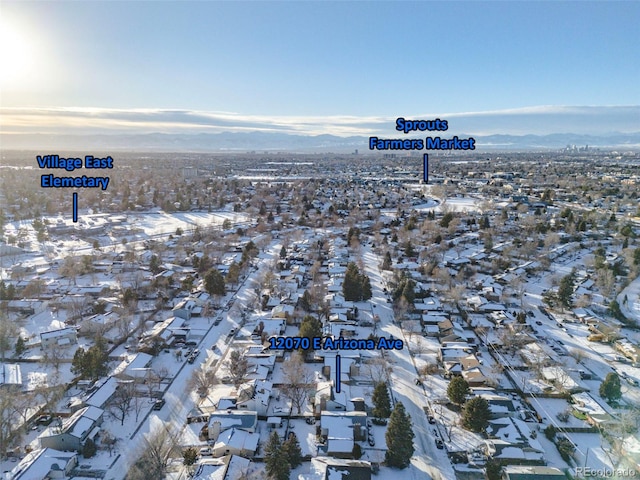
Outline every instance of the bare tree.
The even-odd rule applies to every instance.
[[[145,404],[145,400],[143,398],[135,388],[135,384],[134,387],[134,393],[132,401],[134,413],[135,413],[135,421],[138,422],[139,418],[139,414],[140,414]]]
[[[64,384],[60,384],[60,380],[58,375],[50,375],[46,380],[42,379],[35,384],[34,392],[43,404],[44,411],[51,412],[55,407],[56,403],[62,399],[64,395],[65,388]]]
[[[41,359],[42,363],[46,366],[51,366],[54,368],[56,375],[59,375],[61,364],[66,355],[67,350],[56,346],[45,348],[43,350],[43,355]]]
[[[133,382],[128,382],[119,384],[114,395],[113,395],[109,406],[109,410],[113,417],[121,421],[121,425],[123,425],[125,419],[131,408],[132,401],[135,394],[135,386]]]
[[[15,419],[14,415],[15,409],[15,396],[2,393],[4,394],[0,395],[0,457],[4,457],[6,454],[9,446],[14,441],[18,440],[20,434],[14,428],[14,423]]]
[[[286,361],[283,368],[284,378],[284,384],[281,388],[282,392],[287,398],[291,400],[293,406],[295,406],[299,415],[303,407],[313,386],[313,375],[306,368],[302,355],[296,351],[287,363]],[[340,372],[336,372],[336,375],[340,375]]]
[[[391,369],[382,353],[380,355],[373,358],[367,362],[367,370],[373,384],[383,383],[387,383],[390,379]]]
[[[209,370],[203,365],[199,368],[194,370],[189,380],[188,384],[190,389],[196,391],[200,396],[205,396],[210,388],[215,384],[215,376],[213,372]]]
[[[244,383],[249,369],[249,365],[248,360],[245,355],[236,349],[232,351],[229,357],[228,366],[231,378],[231,380],[235,387],[237,387],[243,383]]]
[[[0,359],[4,359],[6,351],[10,350],[12,347],[11,337],[12,338],[18,335],[18,330],[15,323],[11,322],[8,318],[4,313],[0,313]]]
[[[178,443],[179,437],[179,430],[174,422],[163,424],[151,432],[145,435],[142,444],[142,451],[136,463],[132,466],[127,475],[126,480],[145,480],[151,478],[164,478],[167,472],[168,462],[172,452]]]
[[[105,448],[109,450],[109,456],[111,457],[115,446],[118,440],[109,430],[103,430],[101,433],[101,443]]]
[[[31,415],[36,412],[37,406],[35,401],[36,395],[33,391],[29,392],[19,392],[14,395],[13,410],[16,415],[20,418],[23,429],[26,431],[27,422]]]

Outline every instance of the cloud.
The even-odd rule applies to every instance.
[[[239,113],[173,109],[120,109],[65,107],[45,108],[0,108],[0,127],[4,134],[44,133],[49,134],[106,134],[183,133],[256,132],[307,135],[366,136],[370,135],[396,137],[404,135],[394,130],[396,117],[380,116],[283,116],[249,115]],[[397,115],[410,119],[448,119],[450,128],[446,135],[460,134],[475,135],[510,134],[514,135],[568,133],[592,134],[614,132],[636,132],[640,130],[640,106],[536,106],[514,109],[477,112],[435,113],[412,115],[402,112]]]

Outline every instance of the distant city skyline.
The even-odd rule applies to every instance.
[[[478,134],[640,132],[640,59],[638,55],[640,2],[103,2],[3,2],[0,20],[4,46],[0,49],[1,125],[4,133],[169,132],[267,131],[305,134],[364,135],[392,129],[395,117],[450,116],[454,130]]]

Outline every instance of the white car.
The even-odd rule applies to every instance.
[[[212,451],[210,447],[202,447],[199,452],[200,456],[212,456]]]

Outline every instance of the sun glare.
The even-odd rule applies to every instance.
[[[0,22],[0,84],[3,88],[7,88],[19,86],[32,75],[35,64],[34,52],[31,44],[27,36],[17,28],[2,19]]]

